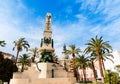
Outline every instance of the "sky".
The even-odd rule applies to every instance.
[[[120,22],[120,0],[0,0],[0,40],[4,40],[8,44],[4,47],[0,47],[0,50],[16,55],[16,51],[11,51],[14,46],[13,41],[15,41],[22,37],[24,37],[29,43],[31,47],[32,48],[36,47],[40,48],[40,40],[43,36],[43,31],[45,26],[45,22],[46,14],[47,12],[51,13],[52,17],[52,26],[53,36],[56,56],[57,54],[60,58],[62,56],[61,54],[63,47],[64,43],[68,47],[69,45],[74,44],[78,47],[82,49],[83,49],[87,46],[85,45],[89,40],[97,35],[100,36],[98,37],[103,36],[104,41],[109,41],[109,43],[113,48],[113,50],[120,50]]]

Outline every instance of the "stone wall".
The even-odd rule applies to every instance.
[[[30,81],[29,79],[12,79],[10,82],[10,84],[74,84],[75,82],[75,78],[43,78],[39,79],[34,79]]]
[[[35,64],[32,64],[31,68],[30,66],[29,69],[24,71],[25,72],[17,72],[13,74],[13,79],[10,80],[10,84],[71,84],[75,83],[75,78],[73,77],[73,73],[67,72],[62,68],[64,67],[59,66],[61,65],[50,63],[38,63],[38,66],[41,71],[41,72],[37,70],[37,68]],[[54,70],[54,75],[52,78],[52,70]]]

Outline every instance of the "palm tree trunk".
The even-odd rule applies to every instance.
[[[74,73],[74,75],[76,79],[77,82],[78,80],[77,74],[78,74],[75,67],[73,67]],[[74,61],[75,55],[76,54],[72,53],[72,58],[73,56],[72,60]]]
[[[104,84],[104,77],[102,64],[101,60],[101,56],[100,55],[98,61],[99,59],[99,65],[101,77],[102,83]]]
[[[93,60],[92,61],[92,68],[94,75],[95,82],[96,80],[97,82],[96,77],[97,76],[96,72]]]
[[[75,66],[73,70],[74,70],[73,73],[74,71],[74,76],[76,79],[76,81],[78,81],[77,78],[77,74]]]
[[[105,72],[105,67],[103,59],[102,60],[103,72]]]
[[[35,55],[33,55],[32,60],[33,64],[35,61]]]
[[[80,80],[79,75],[78,68],[79,67],[75,68],[74,74],[75,74],[77,82],[81,81]]]
[[[35,56],[34,54],[33,62],[35,62]]]
[[[101,61],[102,57],[99,53],[100,52],[96,52],[96,53],[98,57],[99,65],[101,78],[102,84],[104,84],[104,77],[102,64],[102,59]]]
[[[83,70],[84,80],[85,84],[87,84],[86,79],[86,68],[83,68]]]
[[[21,73],[22,72],[24,71],[24,64],[22,63]]]
[[[72,57],[75,58],[75,54],[73,53],[72,52]]]
[[[17,56],[16,54],[15,65],[17,62],[18,57],[19,53],[19,50],[17,50]]]

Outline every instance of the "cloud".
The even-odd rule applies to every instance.
[[[103,36],[105,41],[110,41],[110,43],[113,47],[115,49],[120,49],[120,48],[116,46],[119,45],[120,45],[120,40],[117,38],[120,38],[120,26],[119,28],[120,22],[120,1],[118,0],[112,1],[114,0],[108,0],[110,1],[104,0],[86,0],[88,1],[80,0],[76,0],[77,5],[78,4],[81,4],[79,8],[80,8],[80,13],[76,15],[81,23],[82,24],[84,24],[84,31],[85,31],[91,35],[91,37],[95,36],[96,35]],[[90,37],[90,36],[86,34],[86,37]],[[85,16],[85,20],[84,18]],[[84,19],[81,19],[82,18]]]
[[[112,1],[114,0],[108,0],[110,1],[104,0],[86,0],[88,1],[80,0],[76,0],[76,3],[80,5],[79,10],[80,14],[81,14],[88,19],[89,23],[93,24],[91,25],[95,24],[100,25],[100,24],[102,25],[106,25],[119,18],[120,18],[120,1],[118,0]]]
[[[87,19],[87,17],[86,17],[81,14],[77,14],[76,16],[75,14],[76,18],[78,18],[81,22],[85,22]]]
[[[102,13],[107,15],[107,18],[106,16],[105,21],[109,21],[113,20],[113,21],[117,19],[120,19],[120,4],[119,6],[120,2],[119,0],[114,0],[116,1],[109,0],[111,1],[106,1],[104,5],[103,3],[105,9],[104,9]]]
[[[29,40],[29,42],[31,46],[31,47],[35,47],[35,46],[39,47],[40,41],[41,36],[42,38],[42,28],[44,27],[39,25],[43,25],[43,21],[44,21],[40,16],[35,18],[33,24],[30,20],[29,22],[30,19],[26,19],[27,18],[31,17],[31,11],[23,4],[21,0],[15,0],[17,1],[11,0],[12,1],[6,0],[3,1],[0,1],[0,18],[1,16],[0,23],[1,23],[0,26],[0,40],[5,40],[7,44],[5,48],[0,48],[0,50],[11,53],[15,55],[15,52],[12,51],[12,49],[14,45],[13,46],[13,41],[17,40],[22,37],[25,37],[28,42]],[[32,21],[34,19],[32,18],[31,18]],[[7,4],[8,3],[10,4]]]
[[[119,12],[120,6],[118,6],[119,1],[117,0],[112,3],[111,2],[102,0],[98,3],[98,0],[94,1],[93,0],[83,1],[85,0],[80,0],[76,2],[77,4],[81,3],[81,4],[79,12],[75,13],[74,12],[72,7],[74,7],[75,6],[69,7],[64,7],[67,9],[64,9],[61,11],[65,10],[66,13],[70,15],[67,20],[69,20],[68,22],[64,21],[66,23],[62,24],[59,20],[58,18],[63,18],[61,17],[54,18],[58,20],[51,19],[53,20],[52,26],[54,43],[55,48],[56,52],[57,55],[62,56],[62,48],[65,43],[67,46],[67,47],[71,44],[75,44],[76,46],[81,48],[84,49],[85,47],[84,43],[85,44],[91,38],[97,36],[95,35],[103,36],[104,40],[106,41],[110,41],[110,43],[113,47],[115,49],[120,49],[118,45],[120,45],[120,40],[117,38],[120,38],[119,32],[120,34],[120,29],[119,25],[120,23]],[[26,7],[22,0],[15,0],[17,1],[11,0],[11,2],[8,0],[3,0],[5,1],[0,1],[0,17],[2,17],[0,20],[0,40],[4,40],[8,43],[7,44],[5,48],[0,48],[0,50],[1,50],[15,54],[17,52],[12,52],[12,48],[13,46],[12,42],[15,40],[16,40],[21,37],[25,37],[29,42],[32,48],[33,47],[38,47],[39,49],[40,41],[40,40],[43,36],[43,31],[45,23],[45,17],[42,18],[40,15],[36,17],[34,16],[34,12],[33,10]],[[74,17],[78,19],[77,21],[72,21],[70,16],[72,15],[73,13],[72,18]],[[96,25],[95,23],[100,20],[102,21],[100,23],[99,21]],[[85,11],[87,11],[88,8],[90,11],[85,13]],[[81,9],[84,10],[84,11],[81,11]],[[106,23],[108,24],[103,24]]]

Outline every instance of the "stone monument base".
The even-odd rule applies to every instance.
[[[28,79],[11,79],[10,84],[74,84],[74,78],[42,78],[38,79],[32,79],[31,81]]]
[[[38,67],[41,71],[38,70],[36,64],[31,64],[31,67],[28,68],[28,70],[26,70],[23,72],[17,72],[13,74],[13,79],[10,80],[10,84],[74,84],[76,82],[74,76],[73,78],[73,73],[69,72],[67,72],[67,71],[63,69],[63,67],[58,64],[50,63],[38,63]]]

